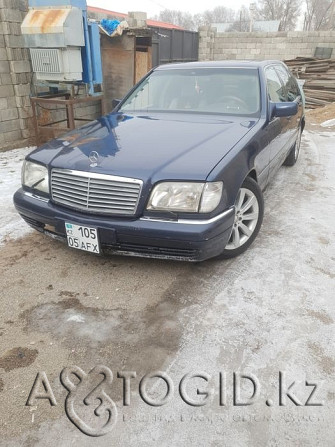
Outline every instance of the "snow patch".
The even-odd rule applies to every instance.
[[[1,212],[0,217],[0,246],[4,244],[5,240],[9,238],[16,239],[23,236],[32,231],[19,215],[15,209],[13,202],[13,195],[17,189],[21,186],[21,169],[25,156],[35,148],[33,147],[28,147],[24,148],[16,149],[4,152],[0,152],[0,208]]]
[[[85,322],[85,318],[81,315],[74,315],[70,317],[66,320],[69,322],[70,321],[81,323],[84,323]]]
[[[322,123],[321,124],[322,127],[331,127],[335,126],[335,119],[332,119],[325,121]]]

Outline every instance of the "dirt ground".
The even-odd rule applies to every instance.
[[[318,108],[312,110],[312,109],[308,110],[306,116],[307,119],[310,124],[320,124],[325,121],[335,118],[335,103],[331,103],[331,104]]]
[[[76,251],[34,232],[15,240],[8,240],[0,249],[0,446],[56,446],[186,446],[297,447],[334,446],[335,398],[335,307],[334,300],[335,258],[334,241],[335,193],[335,133],[312,125],[333,118],[335,110],[333,106],[307,113],[309,122],[303,136],[300,160],[293,168],[282,167],[265,193],[265,216],[261,232],[253,245],[243,256],[227,261],[208,261],[199,265],[122,257],[103,258]],[[83,434],[65,413],[72,403],[75,412],[100,427],[102,421],[93,413],[100,401],[85,405],[62,385],[60,374],[63,369],[79,367],[86,374],[97,365],[104,365],[114,373],[113,381],[105,388],[115,405],[104,398],[103,402],[112,409],[115,424],[106,435],[96,438]],[[171,379],[174,390],[169,401],[160,407],[147,404],[140,395],[141,380],[146,374],[163,370]],[[37,373],[45,373],[54,397],[53,405],[46,399],[34,399],[32,406],[27,404]],[[190,373],[207,374],[207,381],[198,377],[188,382],[187,393],[196,405],[187,404],[180,396],[181,378]],[[160,379],[150,379],[149,393],[152,400],[161,401],[166,393],[166,384]],[[137,375],[130,382],[130,403],[125,406],[123,381],[116,374],[123,371],[134,371]],[[242,388],[236,388],[236,378],[244,375],[252,378],[258,384],[253,388],[251,379],[242,379]],[[255,395],[251,405],[238,404],[251,398],[254,390]],[[97,378],[91,373],[91,382],[97,385]],[[47,393],[41,381],[39,392]],[[73,387],[79,387],[78,375]]]

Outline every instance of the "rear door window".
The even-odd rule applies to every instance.
[[[295,79],[284,67],[280,65],[279,67],[279,65],[275,67],[277,72],[283,83],[287,100],[291,102],[295,101],[298,96],[300,96],[300,92],[299,88]]]

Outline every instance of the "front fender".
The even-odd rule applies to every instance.
[[[215,181],[220,180],[224,182],[227,198],[227,203],[228,207],[233,206],[238,192],[243,182],[250,172],[254,170],[257,179],[261,172],[260,165],[257,161],[257,157],[259,157],[264,146],[261,143],[262,140],[258,132],[253,132],[253,135],[248,134],[247,137],[242,139],[218,164],[212,171],[208,177],[207,181]],[[266,165],[268,162],[264,160],[263,164]]]

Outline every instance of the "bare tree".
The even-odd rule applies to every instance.
[[[250,12],[248,8],[244,6],[243,5],[237,13],[236,13],[234,22],[231,24],[227,31],[230,32],[234,31],[239,32],[248,32],[250,29],[250,22],[251,18],[250,16]]]
[[[197,30],[200,25],[209,25],[213,23],[232,23],[228,31],[249,31],[250,25],[250,13],[248,8],[244,6],[237,13],[233,10],[223,6],[219,6],[211,10],[206,10],[201,14],[192,15],[191,13],[167,9],[161,11],[159,15],[154,17],[154,19],[171,23],[190,30]],[[295,29],[301,6],[303,0],[258,0],[257,7],[253,14],[255,20],[280,20],[279,31],[286,31]],[[307,8],[305,19],[305,29],[330,29],[330,26],[334,21],[331,16],[335,14],[335,4],[335,0],[305,0]],[[332,4],[334,8],[330,8]]]
[[[178,10],[173,10],[165,9],[158,14],[160,15],[153,17],[157,20],[174,24],[183,28],[191,30],[195,29],[195,25],[192,14]]]
[[[280,20],[279,31],[295,30],[296,23],[300,13],[301,4],[301,0],[260,0],[258,4],[258,11],[261,17],[266,20]]]
[[[235,13],[232,9],[224,7],[219,6],[211,10],[207,10],[200,14],[193,15],[187,12],[176,10],[172,10],[166,9],[160,12],[159,15],[154,17],[154,19],[174,24],[190,30],[197,30],[199,26],[205,25],[209,25],[213,23],[229,22],[233,22],[235,17]]]
[[[227,8],[223,6],[218,6],[211,10],[206,10],[202,15],[204,24],[209,25],[212,23],[226,23],[233,22],[235,18],[235,13],[233,9]]]
[[[203,14],[199,13],[194,15],[193,16],[194,30],[198,30],[199,27],[205,25]]]
[[[304,21],[304,30],[315,30],[334,29],[334,0],[305,0],[306,9]]]

